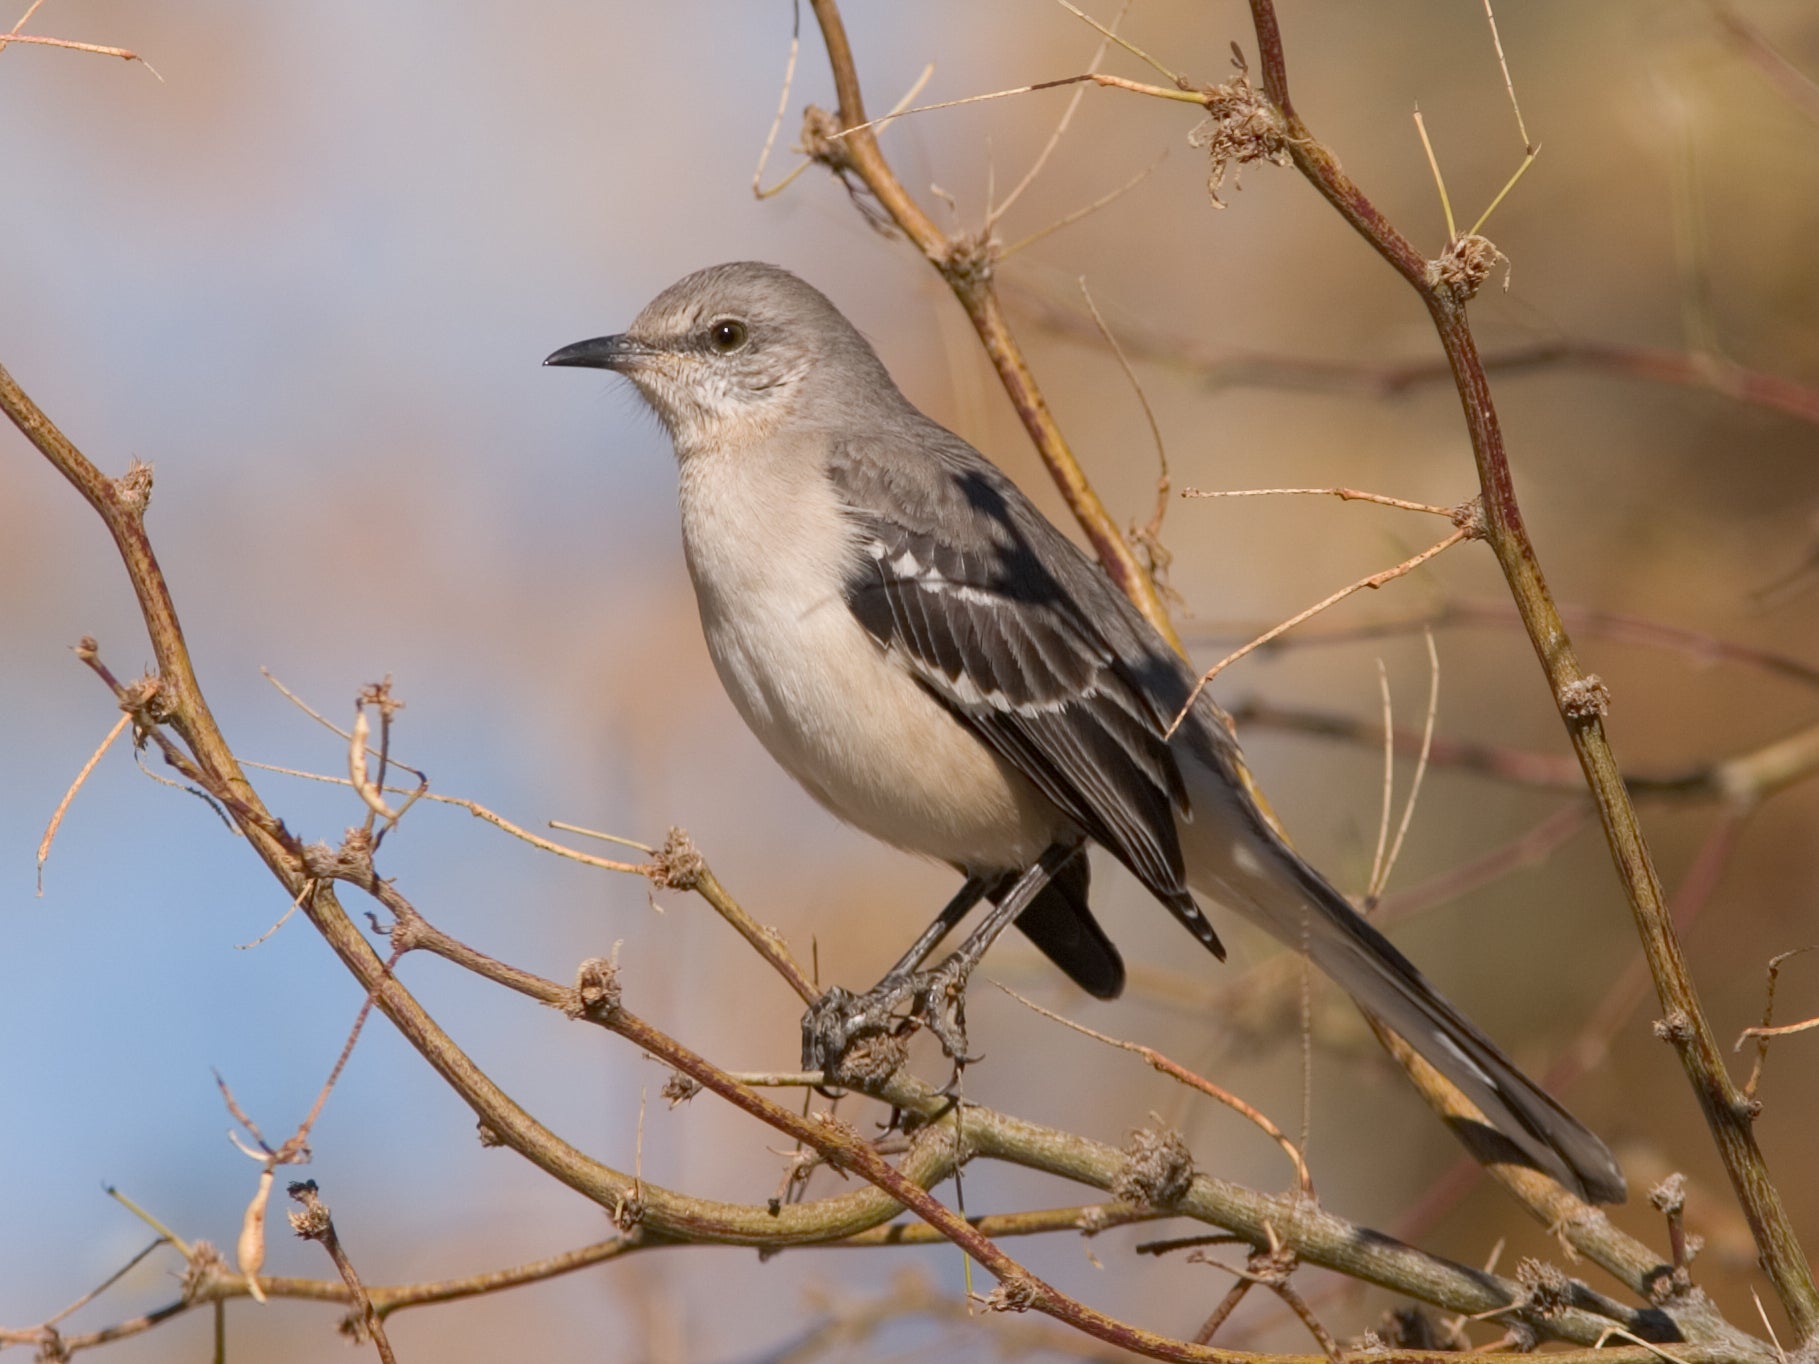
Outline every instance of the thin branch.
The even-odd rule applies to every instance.
[[[236,950],[249,950],[262,944],[276,934],[297,910],[305,896],[313,892],[319,882],[312,880],[305,883],[293,898],[284,913],[264,932],[256,938],[248,942],[235,944]]]
[[[591,855],[544,838],[516,824],[475,801],[424,790],[421,799],[459,808],[542,851],[600,869],[649,877],[655,873],[651,863],[631,863]],[[353,779],[247,760],[245,766],[301,779],[353,787]],[[382,789],[389,794],[412,795],[416,789],[388,786]]]
[[[158,74],[138,54],[127,49],[51,37],[25,34],[14,31],[0,36],[0,50],[14,43],[40,45],[141,62],[155,75]]]
[[[995,979],[992,984],[1018,1002],[1041,1016],[1104,1044],[1140,1056],[1154,1069],[1232,1109],[1254,1125],[1281,1148],[1295,1169],[1299,1192],[1310,1199],[1316,1196],[1310,1173],[1300,1151],[1271,1119],[1241,1097],[1209,1081],[1150,1047],[1104,1034],[1047,1009]]]
[[[128,1261],[94,1288],[81,1296],[60,1311],[45,1319],[41,1326],[46,1327],[54,1326],[99,1297],[121,1280],[151,1254],[169,1242],[167,1238],[161,1235],[132,1256]]]
[[[1698,139],[1702,130],[1682,90],[1663,85],[1659,95],[1667,115],[1661,121],[1673,135],[1672,220],[1675,260],[1681,283],[1680,297],[1683,335],[1690,353],[1721,355],[1711,258],[1708,204],[1703,190]]]
[[[651,854],[647,862],[630,863],[587,854],[532,833],[472,800],[422,791],[424,800],[455,806],[546,852],[608,871],[641,875],[656,885],[697,892],[766,959],[805,1002],[812,1003],[821,995],[796,961],[781,936],[756,921],[720,884],[683,830],[673,829],[664,849],[552,821],[557,827],[623,844]],[[246,766],[330,784],[352,785],[352,780],[248,761]],[[399,792],[404,788],[388,787],[387,792]]]
[[[547,826],[561,831],[569,832],[631,848],[653,857],[659,850],[640,841],[598,830],[558,820],[549,820]]]
[[[38,846],[36,858],[37,894],[43,895],[43,872],[58,830],[77,793],[92,773],[107,750],[132,722],[131,714],[122,714],[79,771],[54,811]]]
[[[1379,827],[1365,897],[1366,906],[1374,901],[1380,880],[1384,873],[1384,864],[1389,838],[1389,827],[1393,802],[1395,742],[1392,697],[1386,666],[1380,656],[1376,661],[1382,710],[1383,778],[1379,817]]]
[[[1047,141],[1023,177],[1004,199],[993,208],[990,195],[984,221],[984,229],[988,236],[1045,169],[1067,130],[1086,92],[1085,82],[1077,85]],[[1087,67],[1088,74],[1096,72],[1106,56],[1112,40],[1109,35],[1102,37]],[[1111,26],[1115,31],[1135,0],[1123,0]]]
[[[32,0],[27,9],[9,32],[13,35],[18,35],[23,29],[25,24],[32,18],[45,2],[45,0]]]
[[[1527,131],[1521,112],[1490,0],[1484,0],[1484,7],[1498,62],[1521,139],[1526,150],[1533,152],[1534,144]]]
[[[300,1204],[304,1211],[290,1214],[293,1228],[300,1237],[322,1244],[348,1288],[363,1331],[373,1342],[383,1364],[396,1364],[396,1356],[391,1346],[381,1317],[367,1293],[335,1230],[328,1208],[320,1202],[316,1181],[306,1180],[291,1184],[288,1191],[291,1198]]]
[[[1751,1037],[1766,1039],[1784,1036],[1819,1028],[1819,1016],[1796,1023],[1773,1026],[1753,1026],[1743,1030],[1734,1049],[1740,1051],[1744,1042]]]
[[[1429,167],[1434,179],[1446,226],[1446,237],[1449,242],[1455,240],[1459,236],[1444,178],[1425,125],[1425,121],[1417,105],[1414,111],[1413,118]]]
[[[163,1241],[173,1246],[185,1260],[195,1260],[197,1252],[194,1246],[177,1235],[166,1225],[115,1186],[104,1186],[104,1192],[123,1206],[136,1217],[158,1233]]]
[[[1100,72],[1090,70],[1079,74],[908,107],[902,101],[888,113],[877,118],[843,127],[825,134],[829,142],[837,143],[864,133],[877,133],[898,119],[925,113],[941,111],[1056,89],[1091,84],[1180,101],[1200,103],[1200,96],[1148,85]],[[920,80],[913,89],[921,89]],[[988,226],[993,220],[988,216]]]
[[[1521,869],[1540,864],[1594,821],[1594,813],[1585,801],[1566,806],[1503,845],[1404,890],[1384,896],[1372,917],[1381,929],[1407,921],[1500,880]]]
[[[352,743],[355,731],[337,725],[291,690],[267,668],[261,667],[260,672],[276,690],[307,716],[345,741]],[[394,755],[387,755],[387,762],[404,769],[419,779],[420,784],[428,784],[425,771],[404,763]],[[333,780],[311,774],[290,772],[280,768],[267,768],[266,770],[285,772],[291,775],[306,775],[315,780]],[[369,745],[363,745],[365,755],[379,759],[380,752]],[[388,788],[398,792],[402,788]]]
[[[1437,718],[1440,671],[1436,646],[1431,631],[1425,635],[1430,668],[1430,687],[1419,752],[1409,791],[1395,837],[1384,863],[1382,876],[1371,887],[1370,899],[1374,902],[1380,898],[1390,875],[1398,860],[1411,824],[1431,755]]]
[[[1007,259],[1051,235],[1082,220],[1115,202],[1149,178],[1167,157],[1165,152],[1122,184],[1096,199],[1065,214],[1053,222],[998,250],[998,259]]]
[[[918,110],[911,107],[913,102],[934,76],[934,63],[928,63],[904,93],[886,114],[875,120],[869,127],[880,133],[896,120]]]
[[[1158,469],[1155,504],[1150,521],[1132,535],[1146,546],[1151,557],[1151,576],[1158,576],[1158,562],[1165,555],[1159,539],[1167,508],[1170,489],[1170,476],[1166,445],[1152,406],[1137,375],[1115,335],[1105,321],[1089,293],[1085,276],[1078,281],[1083,300],[1106,343],[1116,358],[1142,409],[1156,452]]]
[[[1747,809],[1791,786],[1811,780],[1819,771],[1819,724],[1813,724],[1739,754],[1681,769],[1625,772],[1624,779],[1633,799],[1715,802],[1734,809]],[[1573,759],[1491,743],[1437,736],[1431,740],[1431,762],[1506,782],[1547,790],[1575,792],[1583,788],[1583,773]],[[1355,717],[1329,712],[1279,706],[1255,698],[1238,701],[1229,711],[1235,726],[1256,725],[1365,745],[1379,742],[1382,732]],[[1393,740],[1399,752],[1418,756],[1425,739],[1412,730],[1396,730]]]
[[[1489,219],[1537,159],[1540,150],[1538,146],[1529,148],[1516,169],[1465,234],[1468,239],[1476,237]],[[1504,286],[1506,293],[1509,287],[1509,277],[1506,270]]]
[[[1055,0],[1061,6],[1096,30],[1106,39],[1117,44],[1126,51],[1148,65],[1172,84],[1183,91],[1189,89],[1186,80],[1156,59],[1115,32],[1115,28],[1103,25],[1066,0]]]
[[[1778,954],[1770,959],[1767,968],[1767,978],[1761,1025],[1743,1030],[1732,1050],[1740,1051],[1751,1036],[1758,1040],[1755,1058],[1750,1075],[1743,1088],[1743,1094],[1753,1102],[1756,1098],[1768,1052],[1769,1039],[1819,1027],[1819,1018],[1780,1027],[1773,1026],[1774,997],[1780,968],[1783,962],[1814,949],[1813,944]]]
[[[752,191],[756,199],[763,200],[781,192],[804,170],[813,163],[806,158],[788,173],[783,180],[769,189],[762,188],[763,174],[786,113],[800,49],[800,0],[792,0],[792,29],[787,62],[775,115],[766,136],[752,179]]]
[[[1170,735],[1193,706],[1208,683],[1228,666],[1309,619],[1357,592],[1368,589],[1374,590],[1416,568],[1439,554],[1473,536],[1472,528],[1462,526],[1443,539],[1396,565],[1356,581],[1273,627],[1225,657],[1201,674],[1184,705],[1170,726]]]
[[[1205,499],[1294,495],[1332,496],[1343,500],[1360,500],[1389,507],[1437,515],[1451,519],[1459,515],[1459,508],[1426,504],[1346,487],[1293,487],[1229,490],[1204,490],[1192,487],[1183,488],[1181,497],[1191,499]]]

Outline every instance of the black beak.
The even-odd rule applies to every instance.
[[[552,353],[542,363],[547,366],[586,367],[625,372],[638,368],[656,352],[649,347],[622,334],[595,338],[568,345]]]

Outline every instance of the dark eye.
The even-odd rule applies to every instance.
[[[747,343],[748,333],[746,325],[738,319],[720,319],[713,323],[708,330],[708,340],[712,349],[721,354],[730,354],[742,348]]]

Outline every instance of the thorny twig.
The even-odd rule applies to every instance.
[[[396,1364],[396,1358],[380,1316],[367,1293],[357,1272],[340,1241],[327,1206],[320,1201],[317,1184],[312,1180],[294,1182],[288,1186],[289,1196],[301,1206],[302,1211],[289,1214],[293,1229],[299,1237],[320,1243],[329,1255],[351,1295],[357,1316],[364,1331],[373,1342],[383,1364]]]

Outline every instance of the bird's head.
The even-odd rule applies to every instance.
[[[739,262],[712,267],[689,275],[663,291],[640,312],[625,332],[568,345],[548,356],[545,365],[603,368],[626,375],[663,423],[682,459],[700,451],[733,449],[767,437],[785,423],[800,431],[854,417],[853,403],[897,392],[870,346],[823,294],[782,268],[755,262]]]

